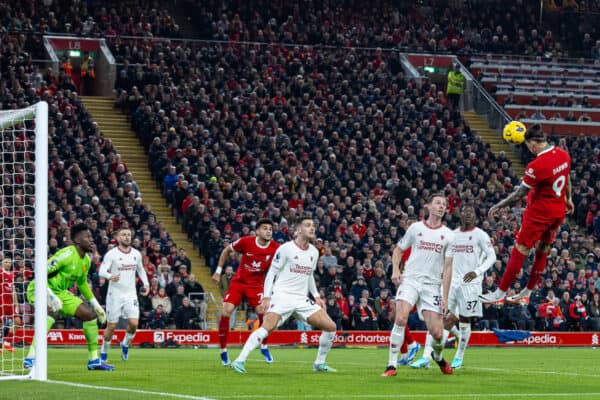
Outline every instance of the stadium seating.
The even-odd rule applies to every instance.
[[[116,85],[118,105],[130,116],[131,123],[149,152],[152,163],[148,165],[180,222],[212,268],[224,245],[252,230],[252,220],[266,215],[277,221],[276,240],[289,240],[289,224],[300,212],[311,212],[319,222],[319,251],[332,250],[340,267],[336,269],[347,293],[359,274],[371,280],[377,265],[389,273],[391,248],[412,220],[422,217],[422,200],[427,193],[443,188],[449,195],[451,210],[446,222],[456,224],[456,208],[463,200],[473,201],[481,212],[482,226],[492,237],[500,260],[490,273],[497,279],[505,267],[523,204],[497,222],[485,218],[489,206],[512,190],[518,181],[505,154],[493,154],[458,113],[450,113],[445,107],[444,90],[426,80],[422,84],[405,78],[392,48],[456,53],[467,60],[473,72],[502,104],[511,93],[517,103],[506,106],[510,113],[528,110],[534,90],[548,120],[559,109],[545,105],[554,96],[565,104],[573,96],[577,105],[588,95],[591,123],[576,123],[575,134],[597,129],[599,67],[590,62],[547,60],[544,54],[566,55],[556,42],[575,43],[578,36],[543,40],[523,12],[513,12],[515,25],[500,34],[486,27],[500,25],[499,16],[516,7],[517,1],[490,1],[489,12],[451,9],[443,2],[397,10],[389,2],[376,0],[367,7],[361,1],[323,1],[300,7],[292,2],[244,1],[186,1],[190,18],[198,27],[200,36],[220,43],[155,39],[159,36],[180,37],[182,32],[171,14],[147,1],[108,2],[105,8],[64,8],[58,3],[48,8],[38,0],[35,14],[23,6],[3,2],[7,31],[67,32],[108,38],[120,68]],[[51,236],[51,246],[61,246],[66,226],[74,219],[87,217],[85,209],[95,210],[99,222],[95,234],[99,250],[107,246],[102,237],[109,236],[108,220],[117,225],[123,220],[114,214],[115,205],[129,206],[127,199],[116,197],[108,182],[113,178],[127,180],[102,164],[115,153],[108,147],[63,74],[54,78],[40,71],[47,85],[32,83],[35,67],[29,55],[41,52],[39,35],[2,34],[2,72],[23,66],[25,73],[17,75],[19,83],[1,87],[3,108],[16,107],[43,97],[51,103],[52,137],[56,150],[52,160],[51,199],[56,209],[50,217],[58,222]],[[570,138],[565,142],[578,158],[578,173],[590,172],[586,185],[577,180],[579,228],[565,227],[555,245],[557,255],[550,258],[548,277],[554,269],[563,281],[575,254],[589,252],[597,263],[594,240],[600,236],[600,217],[594,216],[598,205],[596,163],[583,155],[599,145],[593,138]],[[156,263],[171,250],[161,247],[155,252],[158,230],[142,224],[150,217],[136,203],[131,205],[141,217],[140,244]],[[539,59],[488,55],[468,57],[476,51],[539,54]],[[82,197],[64,178],[76,176],[83,189],[85,179],[92,192]],[[73,147],[63,136],[70,129],[87,138],[85,144]],[[90,161],[74,169],[77,152],[84,150]],[[557,125],[555,133],[571,123],[544,120],[544,127]],[[594,46],[585,49],[572,46],[573,52],[593,54]],[[164,183],[173,166],[174,187]],[[37,89],[37,93],[24,92],[29,82]],[[587,108],[573,108],[577,119]],[[191,190],[191,200],[184,209],[183,200]],[[562,281],[555,290],[568,289]],[[120,35],[141,36],[134,40]],[[265,43],[242,44],[245,40]]]

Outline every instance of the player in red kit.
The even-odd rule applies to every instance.
[[[540,125],[535,124],[525,133],[525,145],[537,157],[526,166],[525,175],[522,182],[510,196],[491,207],[489,211],[489,216],[494,217],[500,209],[510,206],[527,195],[527,205],[522,218],[522,224],[517,237],[516,244],[513,249],[507,266],[497,290],[494,292],[480,297],[483,302],[492,303],[502,302],[508,289],[513,282],[530,250],[535,247],[535,257],[527,285],[521,292],[506,300],[513,302],[523,301],[527,302],[531,293],[536,287],[540,280],[540,276],[546,265],[547,256],[555,239],[556,233],[563,221],[566,213],[571,213],[574,208],[571,196],[571,183],[570,178],[571,158],[567,152],[548,143]]]
[[[242,254],[238,269],[231,281],[223,300],[223,306],[219,324],[219,335],[221,351],[221,360],[224,366],[229,366],[230,362],[227,351],[227,336],[229,331],[231,314],[238,305],[245,299],[250,307],[256,308],[257,313],[262,322],[263,311],[259,306],[262,300],[264,280],[274,255],[280,244],[272,239],[272,228],[273,222],[269,219],[259,219],[256,224],[256,236],[245,236],[225,248],[219,257],[217,270],[211,278],[215,283],[219,282],[224,264],[231,254],[235,252]],[[268,363],[274,362],[267,346],[263,343],[261,347],[261,352]]]
[[[10,333],[14,333],[15,327],[20,325],[20,321],[17,307],[18,307],[17,295],[14,286],[14,274],[11,269],[12,267],[12,260],[8,258],[2,260],[2,269],[0,272],[0,323],[2,327],[2,332],[3,336],[2,345],[0,352],[5,349],[11,352],[14,352],[13,348],[9,341]]]

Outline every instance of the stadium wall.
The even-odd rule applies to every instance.
[[[531,335],[524,339],[502,343],[495,333],[488,331],[484,332],[472,332],[469,346],[519,346],[552,347],[564,346],[596,347],[600,340],[600,332],[523,332]],[[139,345],[165,346],[171,344],[186,346],[199,346],[216,347],[219,343],[218,332],[203,330],[138,330],[132,344]],[[334,345],[341,346],[387,346],[389,342],[389,332],[381,331],[339,331],[334,340]],[[289,345],[318,346],[319,342],[320,331],[275,331],[269,337],[269,345]],[[82,330],[53,330],[48,333],[48,345],[87,345]],[[229,345],[243,345],[250,334],[250,331],[231,331],[229,335]],[[414,331],[412,333],[417,341],[424,344],[426,331]],[[116,330],[112,342],[117,343],[123,339],[125,334],[125,330]],[[104,333],[100,331],[99,336],[100,344]]]

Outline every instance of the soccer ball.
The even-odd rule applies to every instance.
[[[525,139],[525,135],[527,128],[522,122],[518,121],[512,121],[505,125],[503,132],[503,137],[506,142],[518,144],[523,143]]]

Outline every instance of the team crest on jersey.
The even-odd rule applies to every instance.
[[[276,261],[279,261],[280,259],[280,253],[278,253],[280,252],[276,253],[275,258]]]
[[[444,240],[444,235],[441,235],[441,240]]]
[[[293,258],[295,259],[299,259],[299,257],[297,255]]]
[[[313,257],[311,255],[310,259],[312,263],[313,260]]]
[[[266,260],[267,262],[270,258],[270,255],[266,255],[265,261]]]
[[[418,236],[420,237],[424,235],[422,233],[418,233],[417,237]]]
[[[252,266],[253,270],[259,270],[261,265],[260,261],[254,261],[253,263],[252,261]]]
[[[471,241],[472,240],[472,236],[469,236],[468,240]]]

